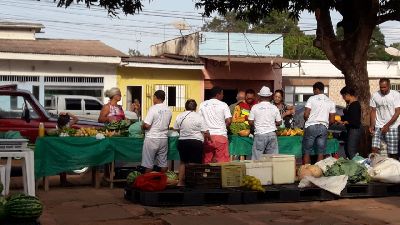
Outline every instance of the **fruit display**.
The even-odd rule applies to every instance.
[[[133,171],[129,173],[126,179],[128,184],[130,184],[134,183],[135,179],[140,175],[142,174],[138,171]]]
[[[41,202],[38,198],[34,196],[30,196],[22,194],[15,194],[17,195],[12,195],[7,201],[4,206],[4,210],[6,215],[9,217],[16,219],[21,219],[32,220],[37,219],[41,215],[43,210],[43,206]]]
[[[243,186],[248,189],[263,192],[265,192],[265,189],[262,187],[261,182],[261,181],[253,176],[246,175],[243,180]]]
[[[280,136],[302,136],[304,135],[304,131],[302,129],[298,128],[290,129],[292,128],[284,128],[286,129],[281,129],[277,131],[277,135]]]
[[[245,129],[247,130],[241,130],[238,134],[240,135],[238,136],[247,137],[250,135],[250,129]]]
[[[234,135],[238,135],[240,131],[245,130],[249,130],[250,128],[250,126],[248,124],[240,122],[241,123],[237,122],[232,122],[229,128],[232,134]]]
[[[74,135],[75,136],[81,137],[88,136],[97,136],[95,135],[99,132],[94,128],[86,127],[80,127],[82,128],[78,129]]]

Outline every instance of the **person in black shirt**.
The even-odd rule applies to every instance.
[[[345,110],[343,110],[344,114],[341,121],[338,123],[345,125],[347,131],[345,149],[346,156],[351,159],[357,154],[362,131],[361,130],[361,106],[356,96],[354,89],[347,86],[343,87],[340,92],[347,105]]]

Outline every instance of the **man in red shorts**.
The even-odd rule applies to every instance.
[[[230,125],[232,116],[229,108],[227,104],[221,101],[223,98],[223,90],[219,87],[213,87],[211,90],[211,99],[205,101],[200,104],[199,111],[203,118],[205,122],[211,136],[211,140],[205,141],[204,146],[204,155],[203,159],[204,163],[219,162],[227,162],[230,160],[229,153],[229,144],[227,134],[227,128]]]

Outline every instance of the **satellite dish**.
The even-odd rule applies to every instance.
[[[178,21],[176,21],[171,24],[177,29],[181,31],[184,30],[190,30],[190,26],[186,21],[182,20]]]
[[[389,48],[385,48],[385,52],[389,54],[390,55],[398,57],[400,57],[400,50],[393,47],[387,47]]]

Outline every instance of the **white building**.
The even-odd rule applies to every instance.
[[[50,96],[55,94],[86,95],[94,96],[103,99],[104,90],[117,86],[117,75],[116,71],[121,61],[121,57],[126,56],[125,54],[97,40],[38,39],[35,34],[41,32],[44,27],[40,24],[4,22],[0,22],[0,85],[11,84],[17,84],[19,88],[32,91],[39,100],[41,104],[48,105],[48,101]]]
[[[344,76],[329,60],[302,60],[300,66],[300,68],[298,63],[285,65],[282,71],[282,82],[285,93],[285,101],[290,104],[305,102],[309,97],[313,95],[312,86],[315,82],[320,81],[326,85],[325,93],[339,105],[345,105],[339,92],[345,85]],[[377,91],[379,88],[379,78],[389,78],[391,81],[391,89],[400,90],[400,62],[395,61],[391,62],[377,61],[369,61],[367,66],[370,82],[370,89],[371,93]]]

